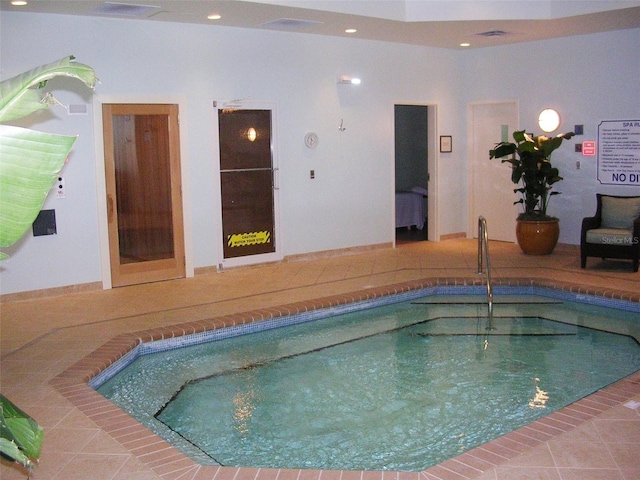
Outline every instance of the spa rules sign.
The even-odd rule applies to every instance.
[[[640,120],[623,120],[621,121],[602,121],[598,127],[598,179],[601,184],[612,185],[629,185],[640,186]]]

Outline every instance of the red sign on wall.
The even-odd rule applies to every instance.
[[[594,141],[584,141],[582,144],[582,152],[583,156],[595,156],[596,154],[596,142]]]

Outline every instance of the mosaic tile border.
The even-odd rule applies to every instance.
[[[445,285],[417,289],[391,295],[380,296],[375,298],[337,305],[329,308],[313,309],[292,315],[276,316],[259,321],[232,326],[221,329],[207,330],[202,332],[141,343],[117,361],[91,379],[88,383],[92,388],[97,389],[141,355],[160,352],[182,347],[191,346],[290,325],[294,325],[324,318],[416,299],[431,295],[465,294],[470,295],[484,295],[487,287],[479,285],[451,286]],[[566,301],[577,301],[588,304],[613,308],[622,308],[626,311],[640,312],[640,303],[629,302],[621,300],[554,290],[545,287],[529,286],[512,286],[498,285],[494,290],[494,294],[527,295],[539,295]]]

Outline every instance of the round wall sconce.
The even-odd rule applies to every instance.
[[[560,122],[560,116],[556,110],[549,108],[542,111],[539,115],[538,119],[538,123],[540,127],[543,131],[547,133],[552,132],[559,128]]]

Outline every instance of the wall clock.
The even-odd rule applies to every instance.
[[[315,148],[317,145],[319,141],[318,135],[314,132],[310,132],[305,135],[305,136],[304,140],[305,144],[308,148]]]

